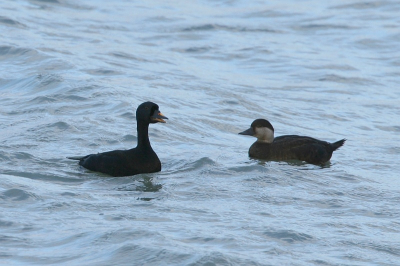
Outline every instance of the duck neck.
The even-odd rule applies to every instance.
[[[137,136],[138,140],[137,145],[138,148],[145,147],[150,147],[151,149],[148,133],[149,123],[144,122],[142,121],[138,121],[137,128]]]
[[[256,128],[255,131],[255,137],[257,137],[257,142],[264,143],[272,143],[274,140],[274,131],[269,128],[265,127],[261,127],[263,128]]]
[[[272,140],[261,139],[257,139],[257,142],[261,143],[265,143],[270,144],[274,141],[273,140],[271,141]]]

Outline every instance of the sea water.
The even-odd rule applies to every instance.
[[[400,180],[400,89],[400,1],[316,1],[183,1],[3,0],[0,6],[0,264],[9,265],[400,265]],[[112,177],[88,171],[66,157],[135,147],[137,140],[135,110],[143,101],[154,101],[169,119],[166,124],[152,124],[149,129],[151,143],[162,163],[162,172],[125,177]],[[287,134],[305,135],[332,142],[346,138],[346,144],[334,153],[330,162],[323,167],[302,163],[260,161],[248,158],[248,148],[256,139],[239,135],[256,118],[267,118],[274,126],[276,136]]]

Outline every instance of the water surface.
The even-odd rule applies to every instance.
[[[313,0],[299,2],[292,0],[268,3],[261,1],[138,1],[99,2],[95,1],[54,0],[6,1],[0,3],[0,219],[1,262],[8,265],[383,265],[397,265],[400,259],[399,208],[400,111],[399,107],[400,41],[399,21],[400,4],[396,1],[340,1],[329,3]],[[85,170],[65,157],[134,147],[136,143],[135,109],[140,103],[149,100],[155,102],[169,119],[167,124],[150,125],[150,140],[164,165],[160,173],[114,178]],[[307,135],[328,141],[349,139],[325,167],[281,162],[267,162],[249,159],[246,152],[255,139],[238,135],[257,118],[266,118],[274,125],[276,135],[291,134]]]

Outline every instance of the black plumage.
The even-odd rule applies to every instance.
[[[79,160],[80,165],[90,170],[107,174],[113,176],[128,176],[143,173],[149,173],[161,171],[161,163],[157,155],[151,147],[148,135],[148,128],[150,123],[155,123],[160,122],[165,123],[164,119],[168,119],[159,110],[159,108],[157,104],[150,102],[145,102],[138,106],[136,113],[138,140],[137,145],[135,148],[128,150],[117,150],[101,153],[88,155],[80,157],[67,157],[70,159]]]
[[[260,159],[277,161],[294,160],[299,160],[318,165],[323,164],[330,160],[333,152],[343,145],[346,140],[344,139],[331,143],[306,136],[290,135],[281,136],[274,138],[274,129],[268,120],[263,119],[256,119],[251,125],[249,129],[238,134],[256,136],[258,140],[250,146],[249,152],[249,156],[255,158]]]

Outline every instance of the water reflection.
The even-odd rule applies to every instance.
[[[133,177],[133,183],[129,184],[125,186],[121,187],[118,188],[119,191],[130,191],[149,192],[157,192],[162,188],[162,184],[154,183],[153,178],[152,176],[147,176],[143,175],[139,177]]]
[[[147,192],[158,192],[162,187],[162,185],[161,184],[157,184],[153,183],[153,178],[151,177],[146,177],[146,176],[142,179],[144,180],[137,180],[143,185],[139,185],[136,187],[136,191]]]
[[[259,165],[264,166],[271,166],[271,163],[277,163],[280,165],[288,165],[293,166],[302,167],[301,170],[307,170],[321,168],[330,168],[333,164],[329,161],[323,164],[317,165],[311,164],[304,161],[296,160],[288,160],[280,161],[270,160],[254,159],[252,158],[249,160],[254,161]]]

